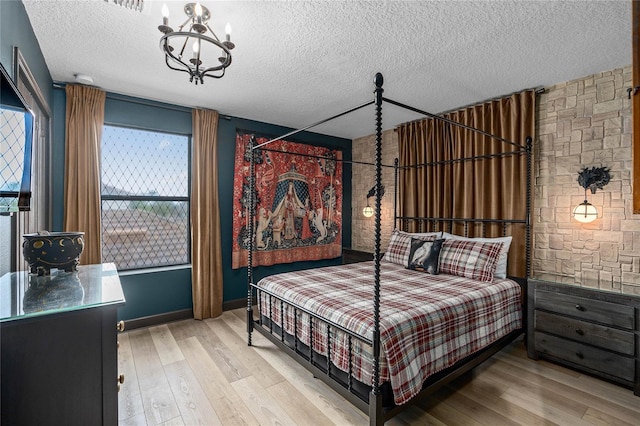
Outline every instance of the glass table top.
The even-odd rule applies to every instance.
[[[116,304],[123,304],[125,300],[117,270],[113,263],[78,266],[78,271],[72,272],[54,271],[48,276],[38,276],[25,271],[10,273],[0,276],[0,322],[4,322],[37,316]]]

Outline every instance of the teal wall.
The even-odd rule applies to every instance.
[[[24,6],[20,0],[0,0],[0,62],[13,78],[13,47],[17,46],[28,65],[38,84],[46,101],[51,108],[52,97],[52,79],[27,15]]]
[[[0,62],[12,74],[13,46],[18,46],[38,83],[52,111],[52,143],[51,150],[53,169],[51,178],[53,204],[51,213],[52,231],[61,231],[63,226],[64,166],[65,154],[64,150],[66,101],[65,90],[55,87],[22,3],[18,0],[0,0]],[[224,302],[245,298],[247,293],[246,268],[231,270],[232,214],[235,138],[236,128],[261,134],[277,136],[288,132],[292,129],[264,123],[221,115],[218,134],[219,144],[219,172],[223,259]],[[131,319],[191,308],[192,304],[190,267],[171,270],[125,274],[121,278],[127,303],[119,312],[120,319]],[[116,124],[180,133],[191,133],[191,113],[189,109],[121,96],[109,95],[105,107],[105,123]],[[306,132],[289,139],[343,150],[343,159],[351,161],[351,140],[343,139]],[[344,163],[343,202],[343,246],[351,246],[351,166]],[[340,258],[317,262],[303,262],[256,268],[253,273],[256,280],[266,275],[284,271],[337,264]]]

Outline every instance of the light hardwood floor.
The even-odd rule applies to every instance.
[[[188,320],[126,332],[119,335],[119,370],[126,375],[119,396],[119,425],[365,425],[369,422],[366,416],[257,333],[253,333],[253,347],[247,347],[246,340],[245,311],[241,309],[224,313],[221,317],[204,321]],[[632,391],[547,362],[528,360],[522,340],[518,340],[486,362],[428,399],[391,420],[388,425],[505,425],[509,424],[608,425],[640,424],[640,397],[633,396]]]

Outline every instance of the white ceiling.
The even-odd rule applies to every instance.
[[[222,38],[226,21],[232,24],[233,62],[223,79],[205,79],[204,85],[189,83],[188,75],[167,69],[159,47],[162,0],[146,0],[142,13],[97,0],[22,0],[54,80],[69,83],[78,72],[92,77],[95,85],[109,91],[186,106],[212,108],[224,114],[296,128],[300,128],[372,99],[374,73],[383,72],[385,97],[435,113],[528,88],[549,85],[631,64],[631,0],[605,1],[227,1],[201,0],[212,11],[211,28]],[[312,129],[316,132],[349,138],[374,134],[374,112],[372,107]],[[419,117],[385,103],[383,128]],[[184,21],[183,1],[166,1],[174,29]]]

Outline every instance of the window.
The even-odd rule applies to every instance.
[[[190,237],[189,214],[190,179],[190,136],[104,125],[101,148],[102,250],[102,262],[114,262],[119,270],[126,270],[186,264],[190,264]]]

